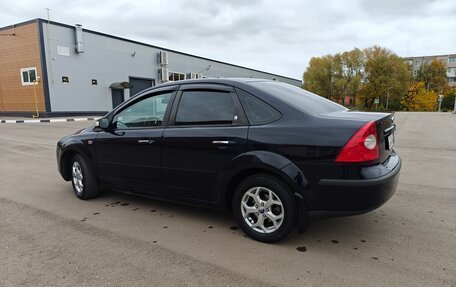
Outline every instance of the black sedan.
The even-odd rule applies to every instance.
[[[168,83],[144,91],[122,104],[99,120],[95,125],[60,140],[57,146],[57,159],[59,172],[65,180],[71,181],[77,198],[88,199],[97,196],[100,186],[195,205],[232,211],[240,227],[252,238],[265,242],[276,242],[287,236],[296,226],[302,232],[311,220],[324,217],[365,213],[383,205],[396,191],[402,161],[394,150],[394,115],[387,113],[352,112],[335,103],[297,87],[274,81],[251,79],[202,79]]]

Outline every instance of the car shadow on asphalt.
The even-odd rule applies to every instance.
[[[201,225],[206,225],[210,228],[224,229],[233,232],[238,232],[245,237],[247,236],[240,230],[231,213],[208,208],[181,204],[145,196],[133,194],[127,192],[109,191],[103,190],[97,198],[91,200],[99,203],[106,207],[113,207],[118,206],[131,208],[132,211],[147,209],[147,211],[170,217],[176,217],[189,219]],[[295,248],[302,245],[316,245],[312,248],[327,248],[327,244],[361,243],[367,242],[366,236],[374,231],[379,225],[375,226],[373,222],[378,221],[372,218],[378,218],[381,214],[376,211],[362,215],[343,217],[331,218],[313,221],[304,233],[293,232],[289,237],[276,244],[285,247]]]
[[[157,212],[169,215],[181,216],[188,218],[193,218],[198,221],[203,221],[207,220],[209,225],[215,222],[220,223],[222,222],[229,227],[236,224],[231,214],[231,213],[199,206],[178,203],[162,199],[146,196],[134,194],[127,192],[111,191],[103,190],[95,200],[102,202],[106,206],[114,206],[118,205],[146,208],[151,212]]]

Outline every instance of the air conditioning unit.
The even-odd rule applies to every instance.
[[[161,68],[158,70],[159,78],[160,82],[167,82],[169,79],[168,73],[168,69],[166,68]]]
[[[168,64],[168,53],[164,51],[160,51],[159,54],[159,64],[162,66],[167,66]]]

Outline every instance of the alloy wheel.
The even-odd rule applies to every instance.
[[[84,185],[83,184],[83,176],[81,167],[79,163],[80,162],[74,161],[72,167],[72,179],[74,186],[75,189],[77,193],[81,193],[83,190]]]
[[[282,224],[284,219],[284,210],[282,202],[278,196],[270,189],[263,187],[253,187],[246,191],[241,200],[241,210],[242,216],[246,224],[256,232],[269,234],[278,230]]]

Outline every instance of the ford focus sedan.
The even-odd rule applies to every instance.
[[[274,81],[254,79],[202,79],[168,83],[144,91],[124,103],[97,121],[95,125],[60,140],[57,146],[58,169],[64,180],[71,181],[76,196],[82,200],[97,197],[100,186],[183,203],[231,211],[243,231],[255,240],[266,242],[276,242],[284,238],[295,228],[303,232],[311,220],[324,217],[360,214],[380,207],[393,195],[397,187],[402,162],[394,150],[394,115],[387,113],[371,113],[350,111],[340,105],[297,87]]]

